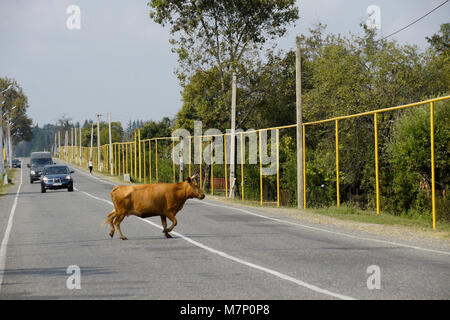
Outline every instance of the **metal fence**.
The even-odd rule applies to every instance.
[[[194,174],[198,174],[200,187],[212,195],[228,195],[230,191],[230,156],[231,134],[202,135],[185,137],[181,143],[180,137],[158,137],[142,140],[138,129],[132,141],[112,143],[112,159],[109,158],[109,145],[100,146],[100,163],[97,147],[62,146],[60,151],[62,159],[86,167],[90,158],[93,162],[94,170],[121,176],[128,173],[132,181],[138,183],[178,182]],[[237,183],[232,187],[238,199],[257,202],[261,205],[286,206],[293,205],[296,200],[296,157],[295,146],[297,124],[284,126],[236,132],[235,175]],[[362,117],[373,117],[374,151],[374,170],[376,202],[376,212],[380,215],[380,187],[378,127],[378,114],[419,106],[430,105],[430,134],[431,142],[430,149],[432,200],[433,228],[436,228],[435,164],[434,155],[434,102],[450,99],[450,95],[439,98],[393,107],[317,121],[303,123],[303,163],[304,191],[303,198],[304,208],[307,209],[307,178],[306,171],[308,167],[306,141],[308,132],[318,125],[334,123],[335,139],[335,182],[336,205],[341,206],[339,158],[339,134],[340,124],[347,119]],[[182,143],[181,151],[184,156],[176,156]]]

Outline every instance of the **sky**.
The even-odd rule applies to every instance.
[[[181,88],[174,72],[177,66],[177,56],[171,52],[168,27],[164,28],[149,18],[148,0],[107,1],[103,0],[0,0],[0,77],[15,78],[28,97],[29,106],[28,114],[36,124],[54,123],[63,116],[71,118],[74,123],[96,118],[99,113],[105,121],[107,112],[111,112],[112,121],[121,121],[124,127],[132,120],[159,120],[163,117],[174,117],[181,106]],[[298,0],[300,18],[295,25],[289,27],[287,35],[277,41],[278,48],[287,50],[295,47],[295,37],[300,34],[307,34],[310,27],[319,22],[327,24],[327,32],[345,35],[362,33],[360,23],[365,22],[368,16],[366,10],[371,5],[376,5],[380,9],[381,27],[379,37],[385,36],[407,25],[443,2],[445,0]],[[392,37],[400,43],[416,45],[424,49],[427,45],[425,37],[438,32],[440,24],[450,22],[450,2],[419,22]],[[71,4],[80,7],[80,29],[69,29],[66,24],[72,13],[65,12]]]

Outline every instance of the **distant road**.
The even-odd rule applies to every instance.
[[[109,193],[113,184],[78,170],[74,175],[76,191],[70,193],[65,191],[49,191],[41,195],[39,183],[29,184],[27,159],[22,159],[23,167],[15,185],[6,196],[0,196],[0,237],[2,241],[0,252],[0,299],[252,299],[450,299],[450,249],[415,245],[362,233],[355,233],[287,218],[253,208],[230,207],[210,200],[188,200],[183,210],[177,214],[178,224],[172,234],[174,239],[166,239],[161,232],[159,217],[144,219],[129,216],[122,224],[122,231],[129,240],[111,239],[103,220],[112,207]],[[80,289],[69,289],[74,272],[69,266],[79,267],[80,273]],[[368,289],[378,285],[381,289]]]

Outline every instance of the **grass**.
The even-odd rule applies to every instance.
[[[334,207],[315,209],[308,209],[309,212],[325,215],[339,219],[353,221],[384,225],[395,225],[418,228],[426,230],[432,230],[432,219],[430,216],[422,217],[398,216],[385,212],[381,212],[378,216],[376,211],[364,210],[357,209],[353,207],[344,206],[338,207]],[[450,224],[447,222],[438,222],[436,224],[436,228],[441,231],[450,231]]]
[[[1,176],[0,183],[0,196],[6,194],[9,189],[14,185],[14,182],[13,182],[18,169],[14,168],[12,169],[6,168],[6,174],[8,175],[8,179],[9,183],[6,185],[3,184],[4,180],[4,175]]]

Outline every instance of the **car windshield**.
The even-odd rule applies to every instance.
[[[45,165],[52,164],[52,162],[51,158],[35,158],[31,160],[31,164],[34,165],[41,166]]]
[[[60,166],[62,167],[53,167],[45,168],[44,173],[45,175],[60,174],[68,174],[69,172],[69,171],[68,167],[64,167]]]

